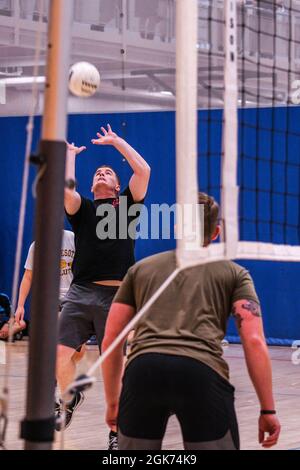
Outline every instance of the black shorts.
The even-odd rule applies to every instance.
[[[106,286],[91,283],[84,285],[72,284],[69,290],[61,305],[62,309],[59,319],[59,329],[58,344],[64,345],[77,350],[83,344],[93,335],[96,335],[99,348],[100,349],[104,334],[106,320],[113,299],[118,289],[118,286]]]
[[[181,356],[146,353],[133,360],[126,369],[123,381],[123,386],[120,400],[118,422],[119,450],[160,450],[170,414],[175,414],[180,424],[185,448],[187,450],[234,450],[239,449],[239,434],[234,405],[234,387],[211,368],[195,359]]]

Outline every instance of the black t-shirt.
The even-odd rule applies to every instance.
[[[99,199],[93,201],[81,196],[81,204],[80,208],[76,214],[67,216],[75,234],[75,255],[72,268],[73,272],[73,283],[79,284],[87,282],[92,282],[104,280],[122,280],[130,267],[135,263],[134,252],[134,239],[128,236],[128,228],[129,224],[137,222],[137,217],[139,213],[135,216],[129,216],[123,201],[118,198]],[[115,227],[116,235],[115,239],[110,238],[102,239],[99,238],[99,229],[107,232],[108,226],[106,222],[110,220],[112,224],[110,227]],[[115,208],[114,219],[105,212],[101,215],[97,215],[96,212],[103,209],[103,204],[109,204]],[[119,196],[126,196],[127,202],[127,210],[135,203],[128,186]],[[120,220],[123,228],[123,234],[119,234]],[[141,200],[139,204],[144,203]],[[102,228],[106,225],[106,229]]]

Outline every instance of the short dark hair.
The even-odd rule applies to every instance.
[[[198,204],[204,205],[204,232],[205,244],[209,244],[218,224],[219,212],[219,206],[213,197],[206,194],[207,193],[199,192],[198,195]]]
[[[100,165],[102,166],[98,167],[95,173],[101,168],[107,168],[111,169],[114,173],[117,179],[119,185],[121,185],[121,184],[119,176],[113,168],[109,165]]]

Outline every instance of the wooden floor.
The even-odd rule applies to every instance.
[[[279,443],[274,449],[287,449],[300,448],[300,433],[299,429],[300,415],[300,365],[293,365],[291,361],[292,350],[288,348],[271,347],[270,352],[273,366],[274,384],[278,412],[282,425],[282,431]],[[99,450],[106,449],[108,431],[104,421],[104,405],[102,380],[98,372],[96,385],[86,394],[85,402],[75,415],[71,425],[65,434],[65,448],[76,450]],[[231,372],[231,381],[236,388],[236,406],[239,423],[242,449],[256,450],[261,448],[257,442],[257,421],[259,408],[253,388],[248,377],[241,347],[237,345],[230,345],[225,351],[225,356],[229,363]],[[7,449],[22,449],[22,441],[18,438],[19,430],[19,421],[24,417],[25,387],[28,343],[25,341],[13,343],[12,366],[10,377],[10,390],[9,423],[7,435]],[[181,436],[176,418],[172,417],[169,422],[164,442],[164,449],[182,449]],[[81,370],[86,370],[88,364],[92,363],[97,356],[97,347],[90,346],[81,364]],[[4,366],[0,364],[0,385],[2,390],[4,371]],[[54,447],[59,448],[58,437]]]

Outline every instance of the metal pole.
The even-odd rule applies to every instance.
[[[57,321],[60,269],[60,258],[63,223],[63,197],[64,191],[66,146],[65,141],[67,117],[67,91],[73,5],[73,0],[51,0],[50,6],[47,72],[45,95],[45,106],[40,151],[36,162],[39,166],[35,223],[35,250],[33,274],[33,286],[31,308],[31,318],[26,417],[21,426],[21,436],[25,441],[25,450],[51,450],[54,436],[54,403],[57,332]]]
[[[224,3],[225,21],[225,59],[224,82],[225,87],[224,94],[224,111],[223,144],[222,179],[222,217],[224,226],[226,257],[230,259],[234,259],[237,253],[239,236],[238,217],[238,203],[239,189],[237,185],[238,177],[238,76],[237,35],[237,0],[226,0]]]
[[[176,3],[176,166],[177,200],[178,208],[177,217],[178,225],[183,229],[182,238],[177,240],[177,261],[179,266],[183,266],[184,262],[193,252],[189,250],[190,242],[195,241],[190,233],[191,221],[188,217],[183,205],[188,205],[195,208],[198,201],[197,160],[197,43],[198,21],[198,4],[197,0],[177,0]],[[193,236],[197,236],[197,227],[198,223],[195,218],[192,223],[193,227]],[[181,225],[179,222],[180,211],[183,216]]]

